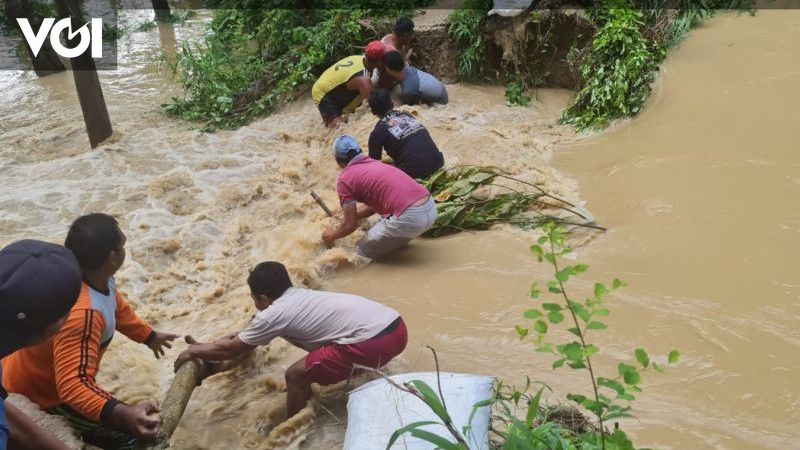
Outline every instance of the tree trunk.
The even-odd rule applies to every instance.
[[[31,60],[35,72],[37,76],[41,77],[64,71],[65,67],[51,46],[49,39],[46,39],[38,55],[34,56],[33,51],[26,41],[25,46]],[[33,11],[32,7],[28,0],[3,0],[7,17],[14,23],[15,27],[19,28],[16,18],[27,18],[33,30],[40,29],[42,22],[42,18],[38,17]]]
[[[91,52],[88,48],[82,55],[70,59],[73,76],[91,147],[94,148],[110,136],[113,132],[108,112],[94,61],[91,56]],[[55,0],[61,17],[70,17],[73,23],[73,29],[77,29],[85,24],[79,0]],[[77,43],[67,40],[68,46],[74,47]]]
[[[169,5],[167,0],[152,0],[153,9],[154,9],[156,17],[156,21],[161,22],[169,22],[171,19],[171,13]]]

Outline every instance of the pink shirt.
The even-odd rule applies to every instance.
[[[383,216],[399,216],[410,206],[416,202],[430,195],[426,188],[415,181],[401,170],[395,167],[370,158],[364,155],[360,155],[353,159],[345,168],[339,176],[337,183],[337,191],[342,205],[353,202],[361,202]]]

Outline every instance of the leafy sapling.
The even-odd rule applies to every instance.
[[[617,373],[612,376],[600,376],[592,363],[592,359],[601,349],[587,340],[588,334],[608,328],[603,319],[610,314],[604,303],[606,297],[611,293],[626,286],[621,280],[615,278],[609,287],[601,283],[594,283],[593,296],[581,302],[572,299],[566,289],[566,285],[570,278],[584,273],[589,269],[586,264],[564,265],[563,257],[572,251],[565,243],[565,229],[554,223],[547,223],[542,228],[544,233],[530,249],[539,262],[545,261],[553,267],[554,273],[553,278],[547,282],[547,292],[557,299],[553,302],[539,302],[542,292],[536,282],[531,286],[530,297],[538,305],[524,312],[524,317],[533,322],[532,330],[536,334],[532,339],[538,352],[555,354],[557,358],[551,366],[555,369],[567,366],[575,370],[586,370],[590,378],[592,390],[590,394],[568,393],[567,398],[589,411],[596,417],[599,427],[598,439],[586,437],[592,442],[596,441],[599,448],[606,449],[606,440],[620,441],[628,439],[621,429],[610,435],[603,424],[618,418],[631,417],[630,410],[636,394],[641,393],[641,374],[650,369],[663,372],[663,366],[652,360],[644,348],[636,348],[633,354],[636,364],[618,363]],[[550,326],[563,324],[574,337],[570,341],[558,343],[547,338]],[[526,327],[517,326],[517,332],[521,340],[528,337],[531,330]],[[678,350],[673,350],[666,359],[669,364],[677,362],[679,358]]]

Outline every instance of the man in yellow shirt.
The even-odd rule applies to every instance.
[[[312,99],[317,105],[325,125],[330,128],[337,128],[342,122],[342,113],[352,113],[371,93],[373,87],[370,76],[374,68],[382,67],[386,47],[378,41],[372,41],[365,49],[365,55],[354,55],[342,59],[325,71],[314,84],[312,88]]]

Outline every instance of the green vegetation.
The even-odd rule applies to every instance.
[[[466,0],[462,6],[451,14],[448,20],[448,35],[461,47],[458,59],[458,76],[464,80],[477,80],[483,77],[486,70],[483,39],[481,35],[481,27],[487,12],[492,7],[492,0]]]
[[[41,18],[48,17],[57,17],[55,1],[51,0],[30,0],[30,4],[32,8],[34,15]],[[0,2],[0,33],[8,35],[17,33],[17,24],[10,18],[6,15],[5,6],[5,2]]]
[[[520,106],[527,107],[531,101],[531,97],[524,85],[520,80],[514,80],[509,82],[506,86],[505,95],[507,106]]]
[[[104,22],[102,29],[102,36],[104,41],[115,41],[119,39],[124,33],[122,29],[117,26],[112,26]]]
[[[10,33],[13,28],[13,25],[6,14],[4,5],[0,4],[0,33],[7,35]]]
[[[314,8],[290,9],[295,3],[276,0],[223,0],[219,5],[211,25],[212,34],[199,46],[182,45],[175,70],[185,89],[184,98],[174,98],[172,103],[164,106],[168,113],[190,120],[204,122],[204,129],[234,128],[248,122],[257,115],[269,113],[298,94],[302,88],[311,85],[318,75],[338,59],[361,52],[363,45],[390,30],[390,24],[397,16],[410,14],[414,8],[429,4],[431,0],[370,0],[353,7],[352,1],[334,0],[314,2]]]
[[[645,39],[641,32],[643,12],[629,8],[611,7],[596,10],[593,19],[599,26],[589,53],[581,67],[583,86],[578,93],[574,104],[564,112],[564,122],[575,126],[579,129],[604,127],[613,119],[635,115],[643,106],[651,90],[651,84],[657,75],[658,64],[663,58],[663,50],[655,47]]]
[[[195,10],[187,10],[183,12],[172,12],[167,20],[165,20],[161,23],[181,24],[197,16]],[[138,32],[145,32],[157,28],[158,24],[155,20],[148,20],[140,23],[134,30]]]
[[[571,278],[584,274],[589,269],[585,264],[565,265],[562,259],[572,251],[565,243],[565,230],[551,221],[543,226],[544,235],[530,249],[539,262],[547,261],[553,268],[553,278],[546,283],[547,292],[556,298],[550,302],[540,301],[541,293],[537,283],[533,284],[529,294],[534,306],[523,314],[532,324],[532,328],[517,326],[516,331],[521,340],[531,340],[537,352],[555,355],[554,369],[568,367],[574,370],[586,372],[590,387],[589,393],[567,393],[566,397],[580,408],[593,414],[598,425],[590,426],[581,420],[565,420],[553,413],[553,408],[540,407],[544,386],[534,394],[529,394],[530,381],[523,390],[509,389],[500,384],[492,397],[474,405],[473,415],[478,408],[492,407],[496,413],[491,429],[497,436],[491,444],[496,449],[559,450],[634,450],[634,445],[624,431],[616,425],[613,432],[606,429],[606,424],[616,419],[631,417],[631,405],[642,390],[642,374],[651,370],[662,372],[665,364],[675,364],[679,358],[679,351],[673,350],[658,363],[644,348],[634,349],[630,364],[620,361],[614,374],[601,376],[593,363],[594,357],[600,353],[600,348],[588,341],[589,335],[608,328],[603,321],[610,313],[605,304],[606,296],[626,285],[616,278],[609,286],[595,282],[592,296],[583,301],[576,301],[565,287]],[[462,450],[470,448],[463,435],[467,435],[469,424],[460,432],[454,429],[451,418],[439,395],[425,383],[415,380],[405,385],[405,390],[410,390],[426,403],[450,432],[456,443],[421,428],[437,422],[416,422],[397,430],[392,437],[392,442],[406,432],[446,450]],[[548,334],[555,326],[564,327],[569,337],[561,342],[553,341]]]
[[[546,192],[536,185],[519,180],[487,167],[464,166],[447,171],[441,170],[422,182],[434,198],[437,206],[437,218],[433,226],[424,235],[434,237],[456,233],[466,230],[485,230],[496,224],[505,223],[513,224],[525,228],[534,228],[548,221],[571,223],[565,219],[543,213],[539,209],[552,210],[560,209],[578,218],[585,219],[581,214],[571,209],[573,205]],[[491,190],[502,190],[502,193],[495,193]]]
[[[709,17],[718,9],[734,9],[751,8],[755,2],[748,0],[649,0],[643,3],[630,0],[605,0],[589,10],[590,18],[598,28],[590,48],[585,54],[580,67],[582,86],[572,106],[566,110],[562,122],[574,125],[578,130],[603,128],[613,120],[636,115],[644,105],[651,91],[651,83],[657,77],[658,66],[666,56],[668,50],[681,42],[692,27]]]
[[[152,20],[148,20],[141,23],[135,28],[135,31],[140,32],[149,31],[154,29],[158,27],[156,22]]]

